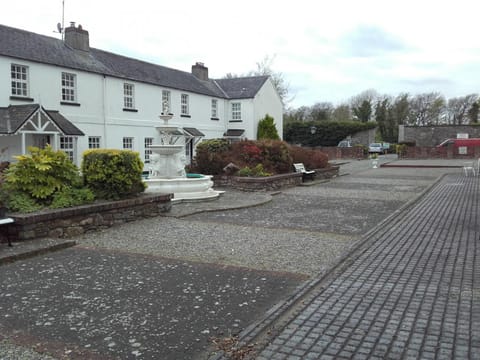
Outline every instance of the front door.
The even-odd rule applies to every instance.
[[[49,144],[50,145],[52,145],[51,140],[51,136],[49,135],[33,135],[33,146],[43,149],[44,148]]]

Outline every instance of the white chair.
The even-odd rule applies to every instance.
[[[474,163],[474,161],[470,161],[468,162],[464,162],[463,167],[463,169],[465,176],[468,176],[468,173],[471,172],[474,177],[476,174]]]

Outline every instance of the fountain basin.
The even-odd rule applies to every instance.
[[[178,201],[212,200],[217,198],[223,192],[214,190],[212,189],[213,183],[211,179],[212,176],[208,176],[204,175],[203,177],[189,178],[186,177],[169,179],[161,178],[155,178],[144,180],[147,185],[146,193],[173,193],[174,195],[172,201]]]

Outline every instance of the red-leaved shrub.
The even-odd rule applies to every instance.
[[[328,167],[328,156],[324,153],[319,150],[305,148],[297,146],[290,146],[290,153],[292,157],[294,163],[303,163],[307,169],[315,169],[324,168]]]

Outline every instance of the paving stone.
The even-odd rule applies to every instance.
[[[472,292],[480,290],[480,271],[471,271],[479,268],[479,257],[468,255],[475,251],[475,243],[480,235],[476,219],[480,218],[478,203],[480,196],[478,178],[449,175],[397,220],[369,236],[369,248],[358,254],[345,270],[327,284],[317,305],[319,311],[337,315],[329,322],[318,321],[316,327],[326,327],[325,333],[336,338],[328,347],[317,349],[321,357],[326,354],[343,358],[359,356],[385,359],[420,358],[425,359],[448,358],[467,359],[472,353],[473,345],[480,345],[480,334],[472,335],[473,324],[480,324],[480,319],[472,307]],[[303,340],[298,339],[297,348]],[[363,336],[356,332],[362,330]]]

